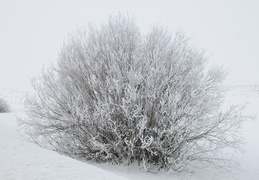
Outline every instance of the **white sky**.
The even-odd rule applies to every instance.
[[[106,20],[109,14],[115,15],[119,12],[126,12],[136,18],[139,26],[145,31],[154,23],[159,21],[163,25],[174,31],[181,29],[189,36],[193,37],[193,41],[198,47],[206,49],[210,57],[212,64],[224,65],[230,72],[226,80],[226,84],[259,84],[259,0],[146,0],[80,0],[0,0],[0,88],[11,87],[23,87],[29,85],[29,79],[39,72],[44,64],[48,64],[51,61],[55,62],[62,42],[64,37],[78,26],[87,25],[88,22],[99,23]]]

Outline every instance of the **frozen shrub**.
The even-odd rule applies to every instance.
[[[143,34],[139,31],[134,19],[120,15],[110,18],[107,23],[98,28],[91,26],[84,30],[80,30],[70,37],[62,48],[56,65],[44,70],[40,76],[34,79],[33,84],[36,94],[27,98],[27,106],[28,118],[21,121],[21,125],[26,129],[32,140],[41,145],[51,145],[58,151],[71,155],[99,162],[110,162],[118,164],[127,163],[137,163],[146,170],[155,171],[160,169],[175,170],[181,171],[186,169],[188,165],[198,165],[196,162],[218,164],[221,157],[219,152],[224,148],[238,148],[241,141],[239,130],[240,123],[244,120],[240,110],[231,106],[228,110],[221,108],[224,97],[221,83],[225,76],[223,71],[219,68],[207,69],[205,66],[207,59],[204,52],[193,47],[181,32],[173,36],[160,26],[154,26],[149,33]]]
[[[5,100],[1,98],[0,99],[0,113],[10,112],[8,111],[10,111],[9,106]]]

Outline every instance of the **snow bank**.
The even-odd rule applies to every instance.
[[[59,154],[55,152],[44,149],[34,144],[27,142],[18,131],[16,123],[17,116],[22,115],[21,108],[22,96],[26,93],[10,90],[0,91],[0,95],[8,101],[12,109],[12,113],[0,113],[0,180],[39,180],[43,179],[52,180],[81,180],[105,180],[125,180],[126,178],[121,177],[105,170],[96,167]]]
[[[228,87],[229,91],[227,95],[227,103],[233,104],[242,104],[247,103],[246,113],[257,115],[256,121],[249,121],[244,124],[244,133],[246,142],[243,154],[232,151],[230,153],[236,160],[240,162],[240,166],[231,173],[217,171],[212,168],[206,170],[202,169],[194,173],[187,173],[177,174],[171,173],[167,174],[159,173],[158,174],[146,173],[133,166],[126,167],[114,166],[105,164],[103,165],[84,163],[52,151],[47,150],[26,141],[18,130],[15,119],[23,114],[23,108],[22,101],[26,91],[14,90],[0,90],[0,97],[6,99],[11,107],[11,113],[0,114],[0,179],[7,180],[11,179],[14,180],[52,179],[73,180],[87,179],[92,180],[122,180],[126,179],[139,180],[153,180],[157,179],[162,180],[171,179],[191,179],[196,180],[209,179],[232,180],[230,179],[240,180],[244,179],[255,180],[259,179],[259,130],[259,85],[252,86],[236,86]]]

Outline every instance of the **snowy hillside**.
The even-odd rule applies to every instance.
[[[136,167],[121,167],[109,165],[100,165],[88,162],[82,162],[57,153],[49,150],[44,149],[34,144],[27,142],[22,136],[22,132],[19,132],[16,123],[17,117],[21,117],[24,113],[22,104],[23,98],[26,92],[21,90],[0,89],[0,98],[6,99],[11,108],[11,113],[0,113],[0,180],[12,180],[55,179],[71,179],[78,180],[82,179],[97,180],[120,180],[127,179],[142,180],[149,179],[147,180],[157,179],[161,180],[168,179],[221,179],[247,179],[254,180],[259,179],[259,130],[259,85],[254,85],[250,86],[234,86],[228,87],[229,92],[227,96],[226,104],[247,103],[247,107],[246,112],[250,114],[257,115],[256,121],[249,121],[244,124],[244,132],[246,143],[244,147],[245,152],[241,154],[237,152],[231,151],[230,153],[241,165],[230,173],[225,172],[221,172],[211,169],[202,170],[189,174],[185,173],[179,174],[175,174],[171,173],[167,174],[162,173],[154,174],[141,171]]]

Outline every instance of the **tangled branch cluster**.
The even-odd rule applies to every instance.
[[[40,76],[34,80],[35,95],[28,98],[27,103],[28,119],[22,119],[21,124],[33,140],[40,144],[50,144],[58,151],[83,158],[94,160],[98,162],[112,162],[117,164],[128,163],[137,163],[144,168],[151,171],[160,169],[177,170],[182,170],[196,161],[201,162],[218,163],[220,149],[227,147],[237,148],[241,141],[238,127],[244,118],[239,110],[232,107],[224,112],[221,107],[223,100],[223,93],[221,83],[224,78],[224,72],[220,69],[215,68],[206,70],[205,66],[207,59],[203,52],[194,48],[182,33],[177,33],[174,39],[169,32],[158,26],[154,26],[149,33],[143,34],[139,31],[134,19],[120,15],[110,18],[108,22],[99,28],[90,25],[87,30],[80,30],[69,38],[60,53],[57,65],[47,69]]]

